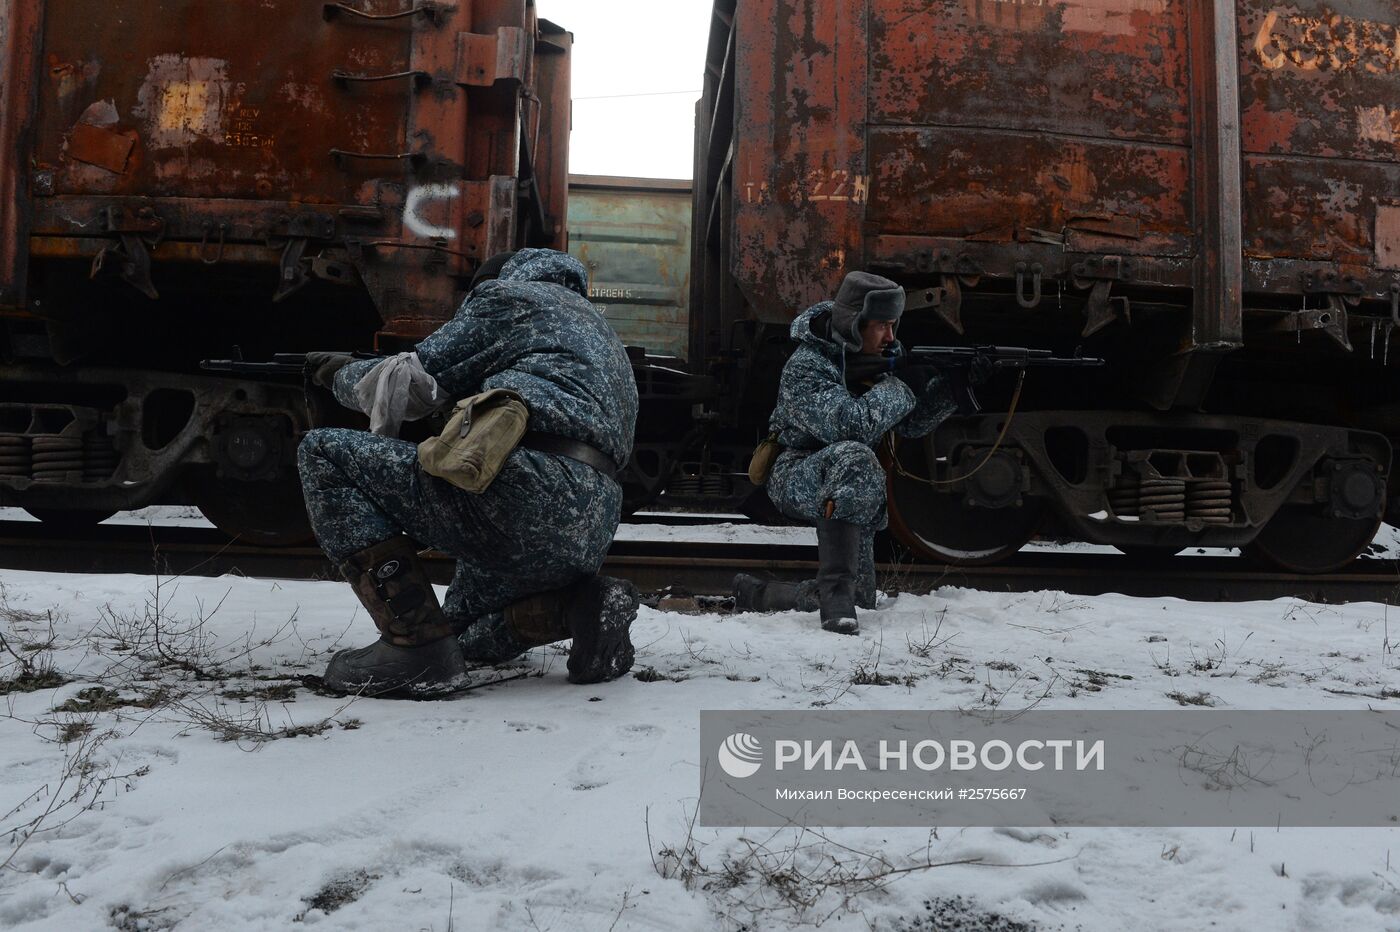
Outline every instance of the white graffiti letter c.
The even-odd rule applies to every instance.
[[[433,225],[419,216],[418,211],[423,204],[439,201],[447,201],[457,198],[460,192],[458,186],[454,184],[439,183],[420,186],[410,190],[403,209],[402,221],[416,236],[427,238],[454,240],[458,233],[450,227]]]
[[[1271,11],[1266,17],[1262,26],[1257,35],[1254,46],[1256,52],[1265,68],[1272,70],[1277,70],[1283,67],[1287,61],[1286,54],[1283,48],[1283,40],[1274,40],[1273,32],[1281,15],[1276,11]]]

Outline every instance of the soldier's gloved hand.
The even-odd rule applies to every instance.
[[[893,371],[896,361],[896,357],[876,356],[860,354],[848,356],[845,363],[845,377],[849,388],[863,387],[884,373]]]
[[[304,370],[311,383],[327,388],[332,388],[335,375],[344,366],[355,361],[354,356],[348,353],[328,352],[311,352],[306,354],[304,366]]]
[[[921,397],[927,389],[929,385],[938,374],[938,369],[933,366],[919,364],[915,363],[899,367],[894,372],[894,376],[908,385],[917,397]]]

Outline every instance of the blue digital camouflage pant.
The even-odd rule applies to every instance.
[[[785,451],[775,463],[767,485],[769,497],[777,508],[788,517],[813,523],[824,517],[826,501],[834,502],[833,518],[856,524],[864,531],[856,584],[856,603],[863,608],[874,608],[876,588],[873,548],[874,534],[887,525],[885,473],[873,450],[861,442],[845,441],[828,445],[814,452]]]
[[[620,521],[621,486],[586,465],[567,458],[521,449],[514,451],[492,484],[481,494],[471,494],[420,470],[415,444],[347,429],[319,429],[308,432],[298,450],[298,461],[309,517],[322,548],[337,565],[356,552],[402,533],[459,561],[442,608],[459,631],[527,596],[564,586],[599,569]]]

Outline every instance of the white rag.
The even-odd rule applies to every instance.
[[[369,415],[371,432],[379,436],[397,437],[402,423],[407,420],[417,420],[435,411],[444,402],[437,381],[424,370],[416,352],[405,352],[384,359],[371,368],[354,386],[354,393],[362,412]]]

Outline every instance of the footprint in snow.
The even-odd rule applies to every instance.
[[[572,788],[577,791],[586,791],[606,786],[615,779],[629,777],[641,771],[641,762],[665,731],[658,726],[642,723],[615,726],[611,731],[611,736],[596,743],[590,751],[582,755],[570,774]]]
[[[548,733],[557,730],[555,726],[533,722],[519,721],[505,721],[506,727],[516,732],[537,732]]]
[[[1046,832],[1014,827],[998,827],[993,829],[993,832],[1027,844],[1037,844],[1049,847],[1055,847],[1058,843],[1058,839]]]

